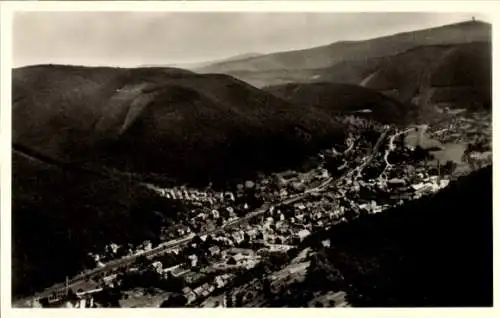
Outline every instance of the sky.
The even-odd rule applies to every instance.
[[[59,64],[101,65],[131,67],[147,64],[165,65],[212,61],[246,53],[266,53],[307,48],[345,40],[359,40],[453,23],[468,20],[474,16],[479,20],[490,22],[487,17],[471,13],[280,13],[247,12],[235,13],[212,12],[208,13],[193,12],[57,12],[37,11],[39,12],[17,12],[14,17],[13,34],[13,66],[50,63]]]

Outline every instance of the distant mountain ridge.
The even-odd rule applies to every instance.
[[[259,53],[243,53],[245,54],[240,54],[230,57],[214,61],[197,62],[185,63],[176,63],[164,65],[160,64],[145,64],[139,67],[169,67],[187,69],[195,69],[207,66],[215,63],[228,62],[236,60],[240,60],[250,58],[256,57],[262,54]]]
[[[380,92],[405,104],[412,104],[421,108],[431,104],[450,104],[455,106],[468,108],[472,107],[491,108],[491,67],[492,61],[491,50],[491,24],[477,21],[468,21],[429,29],[403,33],[362,41],[344,41],[305,50],[275,53],[237,61],[218,63],[196,70],[200,72],[220,72],[229,74],[259,88],[274,87],[294,83],[325,83],[358,85]],[[314,97],[323,101],[334,97],[333,96]],[[321,93],[328,94],[328,90]]]
[[[241,71],[256,72],[312,69],[330,67],[345,60],[358,60],[382,57],[399,53],[415,47],[425,45],[448,44],[466,43],[478,41],[491,41],[491,25],[480,21],[468,21],[464,22],[421,30],[408,32],[361,41],[343,41],[308,49],[260,55],[255,57],[221,62],[193,70],[202,73],[230,73]]]

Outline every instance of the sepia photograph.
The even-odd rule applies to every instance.
[[[10,214],[10,282],[2,277],[2,284],[9,284],[12,308],[176,308],[493,307],[492,17],[484,12],[363,12],[362,7],[350,12],[222,11],[126,11],[118,10],[21,10],[11,13],[10,106],[11,139]]]

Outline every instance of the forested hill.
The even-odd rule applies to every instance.
[[[331,248],[321,251],[323,261],[322,270],[332,273],[341,273],[341,278],[337,275],[329,275],[337,278],[325,283],[332,288],[336,287],[348,289],[349,302],[355,306],[402,307],[437,306],[491,306],[493,302],[493,238],[492,215],[492,167],[489,166],[460,179],[434,196],[414,201],[384,213],[362,217],[350,223],[334,227],[329,235],[332,244]]]

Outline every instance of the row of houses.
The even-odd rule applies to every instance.
[[[187,300],[187,305],[191,304],[197,300],[203,298],[207,297],[211,294],[217,289],[222,289],[234,278],[234,274],[228,273],[216,276],[212,283],[208,283],[208,282],[194,288],[188,287],[184,287],[182,290],[183,295]]]
[[[235,201],[235,195],[231,192],[208,192],[202,191],[195,189],[173,188],[161,188],[151,184],[147,184],[146,186],[160,195],[168,199],[175,200],[191,201],[200,202],[207,202],[213,204],[217,202],[228,201]]]

